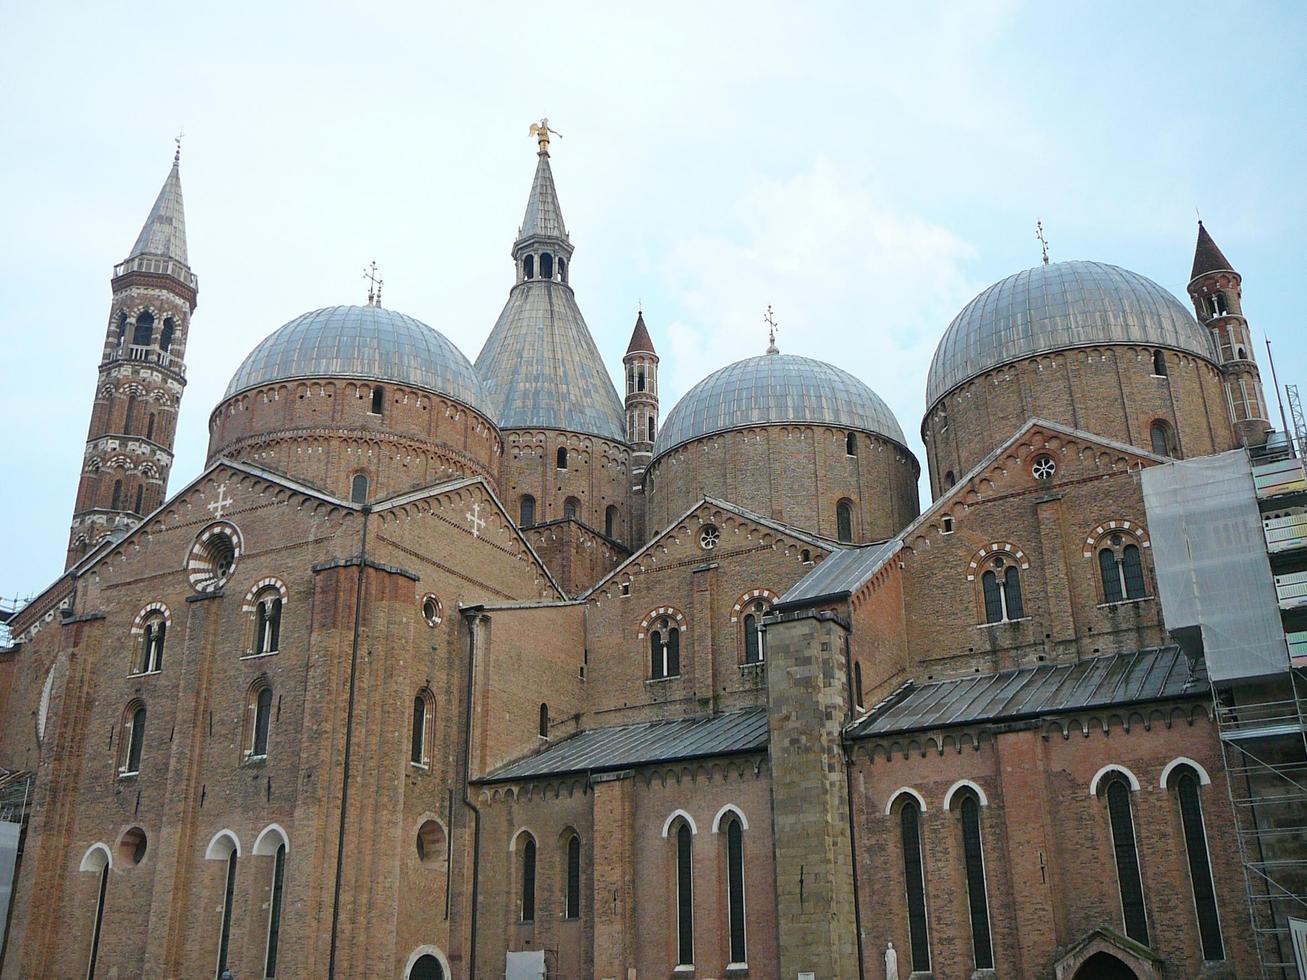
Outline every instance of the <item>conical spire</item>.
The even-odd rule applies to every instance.
[[[532,237],[544,237],[568,240],[568,234],[563,219],[549,161],[549,153],[542,148],[538,154],[538,163],[518,238],[519,242]]]
[[[1191,281],[1205,274],[1216,271],[1234,271],[1231,264],[1218,247],[1200,220],[1199,225],[1193,266],[1191,276]]]
[[[631,339],[626,352],[628,355],[636,352],[655,353],[653,344],[642,315],[642,311],[639,311]]]
[[[179,149],[170,172],[159,193],[148,217],[127,259],[146,254],[164,256],[188,266],[183,201],[179,172]]]

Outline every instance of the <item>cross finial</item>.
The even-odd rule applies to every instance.
[[[1036,226],[1036,238],[1041,243],[1042,261],[1045,266],[1049,265],[1049,260],[1048,243],[1042,225],[1042,220],[1037,219]]]
[[[779,354],[779,350],[776,345],[775,340],[775,333],[778,326],[774,319],[772,306],[769,304],[763,319],[769,328],[769,343],[765,353],[770,354]]]
[[[180,160],[181,145],[184,134],[183,130],[179,129],[177,136],[174,139],[176,146],[174,158],[174,163],[178,164]]]
[[[381,293],[384,282],[378,275],[377,265],[374,259],[363,271],[363,277],[368,280],[370,284],[367,298],[369,306],[381,307]]]
[[[562,134],[557,131],[550,128],[547,117],[542,117],[538,123],[532,123],[529,128],[529,135],[536,137],[540,152],[547,152],[551,134],[562,139]]]

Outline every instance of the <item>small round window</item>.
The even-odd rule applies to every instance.
[[[1047,454],[1041,454],[1035,458],[1032,467],[1032,473],[1035,478],[1041,480],[1047,480],[1052,478],[1057,470],[1057,465],[1053,457]]]
[[[427,594],[422,601],[422,615],[428,626],[433,627],[437,626],[442,620],[443,616],[443,612],[441,604],[438,598],[433,594]]]
[[[188,560],[188,573],[191,584],[198,592],[212,592],[222,588],[230,577],[241,554],[241,540],[239,532],[235,526],[225,521],[208,526],[196,539]]]
[[[699,545],[705,550],[711,550],[716,547],[720,540],[720,530],[714,525],[709,524],[702,527],[699,537]]]

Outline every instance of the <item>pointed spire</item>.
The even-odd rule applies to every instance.
[[[1191,281],[1205,274],[1216,271],[1234,271],[1231,264],[1221,251],[1205,228],[1200,219],[1193,266],[1191,274]]]
[[[179,170],[180,144],[178,144],[171,170],[127,259],[145,254],[164,256],[188,266],[183,201]]]
[[[538,153],[538,164],[528,200],[525,214],[518,236],[519,242],[530,237],[545,237],[568,240],[568,234],[564,223],[551,169],[547,150],[542,148]]]
[[[642,316],[642,311],[639,311],[631,339],[626,352],[629,355],[633,353],[656,353],[649,333]]]

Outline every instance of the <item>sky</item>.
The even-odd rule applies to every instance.
[[[1281,383],[1307,382],[1307,347],[1300,302],[1307,217],[1307,6],[1300,3],[822,3],[415,3],[31,4],[0,0],[0,325],[0,411],[8,422],[0,480],[0,598],[37,594],[61,572],[109,307],[111,266],[126,256],[168,171],[179,131],[190,262],[200,281],[170,489],[183,488],[205,465],[208,417],[242,359],[262,337],[305,310],[365,300],[364,266],[375,259],[385,280],[384,303],[437,328],[474,360],[512,285],[511,248],[536,162],[528,125],[544,114],[563,136],[551,144],[552,167],[575,252],[571,278],[581,309],[615,379],[640,303],[661,359],[662,413],[708,372],[766,348],[765,307],[774,307],[780,350],[832,361],[864,379],[893,409],[919,458],[926,371],[939,338],[966,301],[995,281],[1040,262],[1034,222],[1042,219],[1053,260],[1092,259],[1129,267],[1185,298],[1198,214],[1244,278],[1244,306],[1266,378],[1263,337],[1272,338]]]

